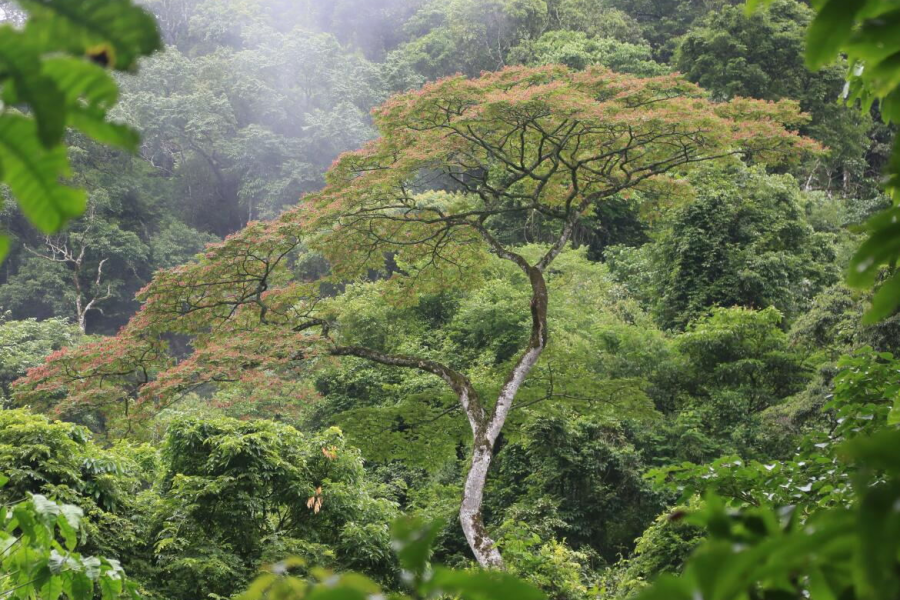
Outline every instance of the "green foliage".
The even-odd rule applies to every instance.
[[[244,422],[228,419],[206,420],[188,419],[171,423],[163,450],[162,501],[156,509],[155,558],[159,572],[153,586],[168,597],[191,598],[204,593],[229,594],[243,585],[262,562],[289,555],[301,555],[314,564],[329,564],[333,567],[361,569],[388,582],[394,577],[387,526],[396,510],[367,479],[358,452],[344,444],[342,435],[335,428],[307,438],[289,426],[265,421]]]
[[[635,74],[641,76],[653,76],[668,73],[668,68],[652,60],[652,52],[650,46],[620,41],[613,38],[589,38],[583,31],[551,31],[544,34],[533,43],[513,50],[512,58],[533,65],[556,64],[564,64],[573,69],[584,69],[592,65],[601,65],[618,72]]]
[[[608,5],[624,12],[636,21],[638,25],[637,31],[654,47],[657,58],[663,60],[669,60],[677,47],[678,41],[696,22],[706,16],[740,3],[735,0],[713,0],[695,1],[673,0],[610,0]]]
[[[900,66],[897,59],[897,7],[893,2],[831,0],[817,6],[817,13],[808,30],[806,58],[810,68],[818,69],[833,61],[838,53],[846,55],[849,66],[844,97],[850,105],[859,101],[864,111],[868,111],[875,100],[879,100],[879,111],[886,122],[896,122],[900,117]],[[889,276],[880,286],[865,317],[870,324],[893,314],[900,303],[900,274],[893,272],[898,255],[897,208],[893,207],[879,214],[867,224],[868,238],[860,247],[850,264],[846,281],[853,287],[871,287],[878,281],[884,265],[888,266]],[[895,143],[887,168],[887,190],[896,203],[900,186],[900,144]]]
[[[799,100],[802,111],[811,115],[811,122],[803,126],[802,131],[823,143],[828,149],[828,155],[820,158],[801,175],[807,179],[817,178],[824,189],[840,187],[845,195],[872,192],[864,179],[868,174],[864,157],[869,145],[868,134],[872,120],[836,102],[844,83],[845,65],[836,64],[815,73],[809,72],[804,63],[805,31],[814,14],[806,5],[795,0],[779,0],[770,4],[767,9],[748,14],[742,7],[729,7],[713,12],[681,40],[674,62],[677,69],[719,98],[741,96],[772,100],[788,97]]]
[[[661,574],[678,574],[691,553],[703,539],[703,529],[683,518],[689,512],[697,509],[697,502],[692,502],[690,506],[678,506],[659,515],[647,528],[637,541],[633,552],[627,559],[621,560],[603,573],[600,588],[604,595],[615,598],[631,598],[638,591],[646,587]]]
[[[700,395],[715,396],[713,389],[730,389],[747,404],[736,408],[738,412],[751,414],[765,409],[801,389],[807,377],[800,356],[790,348],[787,337],[779,327],[783,317],[776,309],[770,308],[759,311],[740,308],[714,308],[709,315],[691,324],[686,332],[677,338],[678,347],[690,365],[693,387]],[[723,420],[732,423],[741,419],[736,415],[719,415]]]
[[[79,27],[28,26],[54,49],[77,39],[75,54],[40,52],[43,67],[29,70],[23,44],[0,44],[4,99],[13,123],[30,122],[37,170],[61,172],[64,157],[39,144],[68,128],[69,185],[86,189],[90,214],[49,239],[32,231],[22,210],[1,214],[15,241],[0,280],[0,305],[19,321],[0,322],[0,386],[33,368],[20,401],[87,426],[99,435],[19,410],[0,412],[0,463],[13,479],[0,498],[11,503],[33,494],[79,506],[82,552],[118,558],[146,598],[177,600],[233,597],[266,562],[272,564],[246,598],[538,598],[517,576],[555,599],[623,598],[647,588],[660,573],[686,577],[647,594],[750,598],[864,598],[893,593],[893,481],[887,452],[866,456],[882,469],[847,460],[841,445],[900,423],[896,378],[897,316],[863,327],[858,322],[869,296],[834,284],[856,240],[849,228],[886,205],[871,179],[888,157],[891,131],[833,101],[843,83],[843,62],[812,75],[803,67],[804,30],[823,6],[809,39],[828,47],[857,8],[779,0],[749,16],[726,0],[303,0],[147,0],[170,47],[121,83],[123,98],[101,62],[124,68],[150,41],[103,23],[125,2],[22,2],[43,20],[50,5],[87,11]],[[483,535],[499,540],[506,574],[477,572],[456,514],[469,461],[470,433],[455,396],[433,375],[327,355],[337,343],[437,361],[465,374],[487,412],[529,337],[530,279],[519,269],[475,248],[488,236],[533,264],[562,230],[557,217],[574,182],[559,166],[626,138],[646,123],[650,139],[668,127],[693,149],[697,130],[723,135],[696,156],[746,151],[768,168],[668,169],[672,181],[642,180],[640,191],[583,192],[609,172],[610,190],[639,176],[630,166],[678,144],[627,154],[624,167],[582,172],[571,241],[546,271],[550,343],[521,387],[494,449],[485,495]],[[850,32],[851,96],[867,100],[863,79],[876,83],[870,40],[895,53],[891,11]],[[330,161],[375,136],[368,111],[392,90],[408,90],[442,76],[526,63],[477,80],[449,79],[393,101],[374,115],[386,138],[339,160],[328,189],[279,217],[299,196],[320,189]],[[748,134],[783,143],[782,120],[829,148],[796,165],[745,146]],[[571,118],[610,133],[560,151],[548,166],[521,171]],[[871,259],[854,285],[878,283],[893,266],[891,234],[863,247]],[[84,337],[59,317],[75,317],[90,332],[111,333],[139,308],[132,296],[163,269],[141,296],[144,307],[120,337],[91,339],[89,349],[56,353]],[[624,114],[622,95],[651,103],[638,119]],[[25,36],[26,15],[0,4],[18,37]],[[731,99],[796,100],[812,119],[807,124],[789,106]],[[125,124],[143,132],[138,156],[113,151],[98,142],[134,147],[137,137]],[[202,247],[258,218],[272,218],[207,249]],[[401,511],[424,520],[395,524],[393,550],[387,524]],[[442,115],[471,129],[420,126]],[[894,212],[870,225],[870,234],[893,227]],[[153,446],[117,443],[117,436],[140,436]],[[704,90],[665,74],[678,69]],[[52,260],[66,247],[78,260]],[[682,494],[685,505],[662,511]]]
[[[801,346],[812,355],[812,362],[835,361],[843,354],[857,350],[865,346],[870,346],[878,351],[898,353],[900,347],[897,343],[899,333],[900,317],[895,316],[872,324],[865,325],[861,323],[862,317],[866,310],[870,294],[849,289],[842,283],[825,290],[815,297],[808,311],[798,317],[791,326],[790,335],[792,342]]]
[[[872,304],[863,321],[870,324],[893,315],[900,300],[900,294],[898,288],[900,281],[896,273],[892,273],[897,254],[898,238],[896,224],[899,208],[893,207],[873,217],[866,225],[868,236],[851,261],[847,279],[849,286],[866,288],[873,286],[884,275],[888,275],[879,284],[872,300]],[[888,269],[881,269],[886,264],[890,265]]]
[[[758,170],[737,167],[719,171],[710,170],[694,180],[695,198],[673,211],[654,244],[631,252],[611,251],[613,271],[617,278],[655,304],[655,310],[663,327],[682,327],[705,312],[711,306],[775,307],[790,318],[802,312],[813,295],[837,279],[831,235],[814,231],[806,220],[801,195],[793,178],[766,174]]]
[[[877,353],[868,348],[842,359],[833,382],[833,397],[824,407],[825,421],[801,438],[793,456],[784,461],[744,460],[736,456],[726,456],[708,465],[699,466],[688,463],[656,470],[655,477],[660,484],[669,476],[684,498],[711,490],[736,506],[791,505],[802,515],[819,508],[845,504],[853,493],[851,486],[853,471],[839,463],[839,449],[846,440],[876,434],[889,423],[897,390],[895,377],[898,362],[890,353]]]
[[[895,508],[900,492],[897,482],[898,469],[895,409],[897,360],[891,355],[866,349],[841,361],[839,374],[834,379],[834,397],[825,408],[828,422],[804,436],[794,457],[787,461],[758,462],[727,457],[700,468],[689,464],[656,471],[659,482],[670,476],[685,498],[706,493],[705,507],[687,520],[708,529],[710,536],[690,558],[680,579],[665,576],[637,597],[642,599],[707,597],[711,598],[786,597],[891,599],[898,591]]]
[[[563,600],[576,600],[591,597],[590,573],[587,554],[574,551],[565,543],[551,538],[548,542],[524,522],[504,523],[503,535],[498,542],[509,565],[509,572],[534,585],[547,593],[548,598]]]
[[[41,364],[48,355],[65,347],[75,346],[84,339],[80,330],[64,319],[49,319],[41,322],[31,319],[20,321],[9,320],[8,313],[0,321],[0,389],[4,398],[9,398],[11,383],[25,374],[27,370]]]
[[[624,11],[612,8],[607,0],[560,0],[551,4],[550,11],[551,25],[561,31],[583,32],[593,38],[610,38],[635,44],[640,44],[645,41],[642,35],[636,17]]]
[[[787,597],[889,599],[900,593],[900,579],[897,575],[898,532],[900,525],[895,507],[900,498],[900,491],[897,449],[900,442],[900,432],[892,428],[880,430],[870,436],[861,436],[839,447],[843,465],[856,465],[858,469],[849,503],[806,515],[791,508],[775,510],[768,504],[731,513],[715,496],[708,496],[704,509],[690,518],[708,528],[711,537],[692,555],[680,579],[664,575],[651,587],[637,596],[639,600],[709,598],[726,600],[753,597]]]
[[[794,431],[790,424],[771,415],[802,390],[812,375],[802,353],[797,351],[781,328],[782,316],[773,308],[757,311],[741,308],[713,308],[708,315],[691,324],[686,332],[675,338],[673,356],[658,366],[652,393],[658,407],[668,416],[658,427],[639,428],[636,434],[636,445],[647,453],[650,464],[663,465],[685,461],[702,462],[713,460],[723,455],[738,454],[745,456],[781,456],[789,449]]]
[[[93,496],[95,490],[97,503],[114,506],[118,495],[106,485],[110,482],[102,477],[96,479],[90,471],[89,461],[98,457],[89,441],[89,432],[84,428],[73,424],[56,421],[51,422],[47,417],[20,410],[0,410],[0,459],[9,482],[0,492],[6,501],[22,498],[30,493],[60,498],[68,502],[76,502],[80,495]]]
[[[24,501],[0,506],[0,595],[11,600],[56,600],[61,597],[71,600],[91,600],[96,597],[112,600],[125,596],[136,599],[136,584],[126,579],[123,569],[117,560],[83,555],[74,551],[78,545],[78,531],[83,515],[82,510],[76,506],[56,503],[39,494],[34,494]],[[0,487],[7,479],[0,475]]]
[[[498,571],[456,570],[431,565],[429,560],[434,539],[442,526],[440,522],[425,523],[414,519],[403,519],[394,522],[392,546],[396,551],[404,574],[405,587],[411,594],[390,594],[397,600],[421,600],[451,597],[461,600],[545,600],[548,596],[510,574]],[[323,569],[311,569],[309,577],[301,578],[290,574],[290,569],[305,568],[305,561],[290,559],[273,565],[252,583],[246,592],[240,596],[241,600],[362,600],[381,596],[378,584],[363,576],[351,573],[337,575]]]
[[[0,414],[0,460],[9,478],[9,484],[0,490],[0,503],[14,503],[34,493],[75,506],[86,516],[81,523],[81,541],[86,551],[112,557],[122,561],[138,579],[144,579],[141,570],[133,567],[143,551],[143,541],[149,521],[148,515],[142,512],[138,498],[155,477],[155,472],[142,457],[148,453],[145,447],[126,446],[113,449],[103,449],[94,444],[88,431],[82,427],[49,419],[23,410],[2,410]]]
[[[268,421],[244,422],[227,419],[182,419],[171,422],[162,450],[145,445],[118,444],[106,451],[97,447],[83,427],[57,422],[20,410],[0,411],[0,461],[9,473],[9,484],[0,490],[0,503],[14,503],[33,493],[74,504],[83,515],[81,541],[90,551],[118,558],[148,597],[195,598],[198,593],[232,594],[246,583],[261,565],[289,555],[303,556],[310,564],[363,571],[385,584],[396,585],[397,570],[390,546],[389,524],[397,514],[395,505],[385,498],[386,492],[365,473],[359,453],[344,443],[337,429],[306,437],[289,426]]]
[[[386,57],[385,69],[390,88],[396,90],[418,87],[424,82],[460,72],[472,77],[485,70],[496,70],[508,64],[545,64],[562,62],[574,68],[583,68],[591,63],[625,67],[624,72],[646,72],[659,67],[646,59],[645,48],[635,45],[641,41],[629,16],[595,0],[453,0],[449,2],[427,2],[404,25],[411,39]]]
[[[563,539],[577,551],[586,552],[610,563],[630,551],[634,540],[661,509],[660,499],[641,478],[644,467],[641,455],[629,442],[624,428],[573,412],[550,416],[531,415],[514,441],[504,447],[497,457],[498,474],[489,487],[490,496],[497,499],[489,504],[493,511],[528,523],[542,540]],[[544,549],[542,541],[539,548],[520,548],[535,553],[534,560],[547,560],[567,550],[551,545]],[[525,544],[529,537],[513,528],[509,534],[517,544]],[[521,564],[519,573],[528,578],[530,570]]]
[[[66,126],[74,127],[101,142],[133,149],[137,146],[137,135],[125,126],[106,121],[107,113],[117,101],[117,84],[104,67],[126,70],[135,69],[137,58],[161,49],[161,41],[152,17],[129,0],[104,1],[53,0],[45,2],[25,1],[19,3],[28,15],[23,29],[7,24],[0,27],[0,60],[3,64],[2,95],[4,105],[10,108],[0,118],[0,164],[3,181],[17,199],[23,212],[33,224],[45,233],[55,233],[68,220],[79,215],[85,208],[85,193],[59,181],[70,174],[63,138]],[[5,255],[9,242],[4,240],[1,254]]]

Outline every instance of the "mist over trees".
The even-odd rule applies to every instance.
[[[61,229],[40,229],[10,185],[0,215],[11,245],[0,270],[0,482],[0,504],[17,505],[17,521],[0,513],[0,594],[13,598],[116,597],[131,590],[150,599],[234,598],[251,586],[246,598],[365,598],[382,591],[415,597],[603,599],[722,598],[892,598],[897,545],[867,520],[864,504],[894,531],[896,517],[880,511],[897,488],[891,445],[900,417],[897,400],[898,318],[890,305],[896,216],[886,176],[897,164],[888,75],[875,80],[875,92],[859,91],[860,55],[873,66],[888,50],[864,50],[864,44],[900,22],[872,7],[838,20],[799,0],[774,0],[754,9],[725,0],[143,0],[135,3],[155,19],[163,46],[120,73],[96,61],[96,48],[117,59],[94,30],[84,62],[108,72],[118,91],[96,105],[101,117],[140,134],[134,149],[69,123],[63,138],[72,172],[58,182],[85,191],[84,209]],[[817,31],[854,18],[876,20],[847,33],[850,51],[809,70]],[[0,3],[2,27],[27,29],[42,2]],[[65,547],[79,566],[54,597],[53,557]],[[850,547],[892,557],[850,576]],[[6,568],[30,552],[45,557],[27,583]],[[848,92],[886,96],[872,105],[838,102]],[[4,102],[20,100],[21,80],[3,83]],[[92,106],[87,85],[67,106]],[[68,0],[47,0],[53,10],[78,14]],[[874,294],[879,319],[864,320]],[[16,538],[25,550],[3,557]],[[731,576],[735,589],[714,587]]]

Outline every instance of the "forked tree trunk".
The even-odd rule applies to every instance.
[[[473,429],[473,443],[472,460],[466,478],[460,512],[460,521],[467,540],[480,565],[486,568],[502,568],[503,561],[494,541],[486,533],[482,517],[483,494],[495,444],[503,427],[516,395],[527,376],[536,364],[546,345],[547,339],[546,319],[548,295],[541,267],[528,265],[523,259],[520,265],[529,277],[533,293],[531,302],[532,328],[528,346],[513,368],[499,394],[490,419],[474,423],[473,414],[468,416]]]
[[[548,293],[543,272],[560,252],[572,233],[575,218],[568,220],[558,241],[536,265],[531,265],[522,257],[505,249],[483,230],[482,234],[499,256],[517,264],[528,277],[532,290],[531,306],[532,324],[528,345],[509,374],[489,416],[485,411],[471,382],[463,375],[440,363],[408,356],[392,355],[361,347],[333,347],[330,353],[337,356],[356,356],[387,365],[418,369],[441,377],[455,392],[466,415],[473,433],[472,457],[465,481],[459,515],[463,532],[478,563],[484,568],[503,569],[503,559],[493,539],[487,534],[482,517],[483,495],[494,447],[518,392],[527,377],[538,361],[547,343],[547,319]]]

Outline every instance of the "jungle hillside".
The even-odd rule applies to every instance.
[[[896,600],[900,596],[900,193],[900,0],[0,0],[0,600]]]

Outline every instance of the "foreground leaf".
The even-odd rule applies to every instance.
[[[19,200],[22,210],[32,223],[46,233],[56,232],[68,219],[81,215],[86,205],[86,195],[84,191],[75,189],[60,183],[60,178],[66,176],[69,168],[64,146],[57,146],[48,150],[39,143],[35,122],[21,115],[7,114],[0,116],[0,163],[3,169],[4,181]]]
[[[33,36],[40,48],[45,51],[63,51],[78,55],[89,54],[99,58],[100,53],[105,52],[105,63],[118,70],[134,70],[139,57],[161,49],[162,43],[155,21],[152,15],[129,0],[25,0],[19,3],[32,15],[25,28],[25,34]]]

